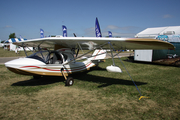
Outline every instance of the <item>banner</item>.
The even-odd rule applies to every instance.
[[[44,38],[44,33],[43,29],[40,29],[40,38]]]
[[[62,27],[63,33],[63,37],[67,37],[67,30],[66,26],[63,25]]]
[[[102,36],[99,24],[98,19],[96,17],[95,28],[96,37],[102,37]]]
[[[109,37],[112,37],[112,32],[110,31],[108,31]]]

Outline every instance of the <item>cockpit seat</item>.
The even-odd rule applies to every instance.
[[[62,59],[63,60],[60,54],[55,52],[53,56],[52,64],[62,64],[63,63]]]

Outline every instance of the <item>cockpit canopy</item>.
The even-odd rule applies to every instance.
[[[69,49],[58,49],[60,50],[52,51],[45,50],[43,51],[39,51],[33,54],[28,56],[27,58],[31,58],[39,60],[47,64],[61,64],[65,62],[67,62],[73,59],[74,59],[74,57],[73,52]]]

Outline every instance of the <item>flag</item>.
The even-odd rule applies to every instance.
[[[40,38],[44,38],[44,30],[42,29],[40,29]]]
[[[62,27],[63,33],[63,37],[67,37],[67,30],[66,26],[63,25]]]
[[[95,28],[96,37],[102,37],[102,36],[99,24],[98,19],[96,17]]]
[[[112,32],[110,31],[108,31],[109,37],[112,37]]]

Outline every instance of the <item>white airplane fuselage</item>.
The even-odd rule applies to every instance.
[[[12,72],[24,75],[28,75],[37,76],[35,75],[44,76],[63,76],[61,69],[63,68],[64,75],[68,76],[68,74],[73,74],[71,73],[79,72],[83,71],[88,70],[92,67],[97,65],[99,63],[94,61],[92,62],[95,58],[86,59],[85,61],[81,62],[80,62],[72,61],[72,60],[74,59],[74,56],[71,50],[69,49],[58,49],[60,50],[56,50],[56,52],[47,52],[47,51],[43,53],[43,52],[36,53],[25,58],[21,58],[10,61],[5,63],[5,66]],[[57,57],[58,55],[59,57],[59,58]],[[71,61],[71,62],[68,61]]]

